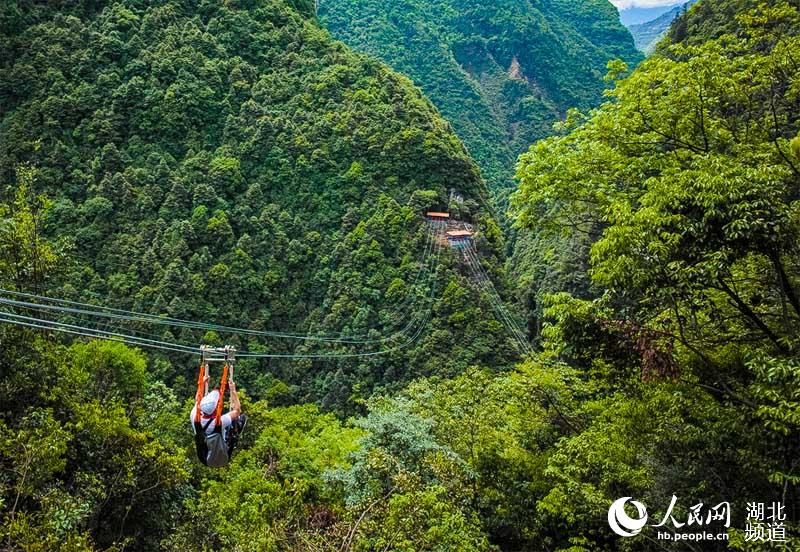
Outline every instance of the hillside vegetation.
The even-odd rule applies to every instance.
[[[588,259],[594,300],[563,293],[546,298],[552,323],[544,329],[546,348],[582,373],[604,399],[579,435],[557,445],[558,468],[549,470],[561,483],[561,498],[569,496],[569,508],[556,499],[546,507],[590,521],[601,516],[597,502],[608,504],[617,494],[643,497],[646,504],[662,504],[668,496],[687,497],[687,504],[715,504],[737,496],[763,496],[768,501],[783,501],[793,512],[786,524],[797,534],[800,371],[797,361],[800,321],[798,245],[800,237],[800,119],[797,63],[799,11],[795,2],[760,2],[750,11],[740,2],[701,2],[678,22],[686,32],[681,43],[668,44],[615,85],[607,103],[591,113],[572,112],[559,136],[539,142],[521,157],[517,171],[522,185],[512,201],[519,225],[590,241]],[[729,531],[731,545],[704,543],[702,549],[752,550],[740,530]],[[725,22],[705,37],[690,34],[709,31],[709,21]],[[625,75],[628,69],[617,63],[616,75]],[[613,466],[602,463],[612,449]],[[650,548],[641,540],[637,550]]]
[[[739,16],[745,13],[784,4],[800,9],[800,2],[793,0],[780,1],[772,0],[718,0],[713,2],[703,1],[681,16],[670,29],[668,42],[677,43],[700,44],[708,40],[718,38],[726,34],[740,35],[746,31],[743,19]],[[794,22],[784,20],[783,25],[788,25],[792,34],[797,34],[798,30]]]
[[[449,0],[384,2],[376,0],[321,0],[319,11],[320,22],[338,39],[359,51],[369,53],[410,77],[430,98],[453,127],[481,168],[489,186],[497,192],[511,187],[515,159],[530,143],[551,133],[554,122],[570,107],[589,108],[599,103],[606,63],[611,59],[620,58],[635,64],[640,58],[614,7],[605,0],[529,2],[506,0],[488,3],[475,0],[461,1]]]
[[[210,320],[234,327],[377,337],[394,334],[412,322],[412,336],[428,310],[428,279],[415,279],[426,247],[421,215],[431,205],[446,205],[451,189],[471,200],[463,216],[480,223],[490,271],[501,239],[491,218],[477,205],[486,194],[478,170],[444,120],[408,80],[334,42],[307,17],[278,0],[226,4],[213,1],[132,1],[48,4],[21,2],[5,15],[0,87],[0,172],[8,198],[13,198],[18,168],[30,168],[29,195],[46,195],[49,205],[39,216],[42,232],[58,240],[62,254],[47,281],[32,281],[24,275],[4,286],[187,320]],[[509,364],[516,354],[493,315],[477,315],[489,307],[455,269],[439,271],[438,290],[458,289],[437,302],[434,316],[419,340],[391,354],[362,361],[249,362],[239,372],[244,383],[258,384],[262,395],[280,378],[291,385],[291,397],[318,400],[332,408],[351,411],[362,392],[433,373],[456,374],[474,362]],[[137,327],[169,342],[228,344],[276,353],[347,353],[354,347],[315,346],[295,340],[248,340],[243,337]],[[165,380],[188,393],[185,365],[165,371]],[[464,323],[447,322],[455,312]],[[448,355],[430,352],[447,348]]]
[[[533,144],[518,162],[519,188],[510,201],[517,226],[550,244],[567,242],[576,248],[529,261],[560,270],[540,273],[548,288],[535,296],[542,316],[537,351],[520,358],[506,330],[464,271],[464,252],[443,253],[433,264],[421,211],[448,207],[476,225],[482,262],[503,293],[502,234],[480,201],[485,193],[477,169],[447,124],[406,78],[334,41],[312,21],[310,2],[157,0],[16,3],[2,15],[0,155],[0,289],[0,458],[0,550],[46,552],[234,550],[244,552],[435,552],[764,550],[745,530],[749,502],[785,505],[785,541],[769,546],[793,551],[800,534],[800,250],[800,87],[798,81],[800,10],[796,2],[701,2],[683,18],[683,34],[633,70],[620,61],[611,64],[606,99],[597,109],[570,110],[554,136]],[[157,314],[270,329],[373,338],[411,322],[420,333],[408,346],[383,356],[331,360],[241,359],[235,370],[249,424],[229,468],[213,471],[198,463],[188,422],[198,358],[29,328],[12,316],[42,316],[41,311],[8,305],[9,291],[55,295]],[[110,318],[108,327],[174,342],[233,344],[250,351],[347,353],[380,349],[381,345],[303,342],[228,331]],[[624,496],[644,503],[650,520],[639,536],[620,538],[608,526],[609,505]],[[729,540],[694,542],[657,539],[661,519],[674,531],[725,533]],[[77,327],[91,321],[74,310],[46,316]],[[701,7],[725,29],[712,30],[695,17]],[[729,502],[731,523],[705,515]]]

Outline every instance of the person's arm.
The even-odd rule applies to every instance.
[[[229,384],[231,410],[229,413],[233,421],[238,418],[241,412],[241,406],[238,394],[235,383],[230,379]]]

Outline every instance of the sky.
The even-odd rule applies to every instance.
[[[616,7],[622,10],[635,7],[640,8],[650,8],[668,6],[672,6],[684,3],[686,0],[610,0]]]

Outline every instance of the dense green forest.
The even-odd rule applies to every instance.
[[[198,357],[0,323],[0,550],[73,552],[138,550],[335,551],[520,551],[795,550],[800,534],[800,255],[800,86],[797,81],[800,11],[798,1],[702,0],[677,22],[657,52],[635,68],[618,59],[609,63],[605,102],[597,108],[577,95],[603,87],[602,79],[572,73],[582,83],[555,135],[535,143],[520,157],[511,208],[517,231],[539,240],[541,259],[526,249],[525,267],[543,283],[530,295],[538,350],[522,357],[495,298],[467,270],[464,251],[438,246],[422,216],[428,208],[445,209],[474,225],[482,265],[503,297],[510,286],[531,287],[503,270],[504,237],[489,209],[481,173],[449,125],[411,82],[377,61],[352,52],[316,24],[312,2],[176,0],[26,1],[11,2],[0,14],[0,321],[27,316],[172,343],[232,345],[256,353],[345,355],[393,349],[388,355],[331,359],[241,358],[235,369],[249,426],[229,468],[211,471],[197,461],[188,420]],[[685,522],[694,504],[732,503],[729,541],[661,541],[650,524],[633,539],[615,536],[606,519],[611,502],[628,495],[647,504],[652,524],[665,517],[672,495],[679,498],[671,516]],[[87,313],[23,308],[12,291],[155,315],[246,327],[247,332],[120,317],[97,322]],[[787,543],[750,542],[745,533],[746,502],[784,503]],[[571,22],[604,27],[611,5],[591,2]],[[319,342],[263,335],[269,329],[315,337],[361,337]],[[565,8],[566,2],[541,0],[536,5]],[[494,13],[502,29],[510,12]]]
[[[731,34],[739,36],[745,31],[745,27],[748,20],[739,16],[749,12],[755,12],[762,17],[768,16],[757,13],[764,11],[766,7],[776,5],[774,1],[765,2],[761,0],[719,0],[715,2],[704,2],[683,14],[670,29],[668,40],[665,45],[672,43],[683,43],[697,45],[711,39],[717,39],[726,34]],[[798,31],[796,23],[789,21],[784,21],[782,31],[794,36]],[[784,3],[796,8],[800,6],[797,0],[787,0],[778,4]]]
[[[425,92],[453,127],[477,162],[496,202],[496,215],[504,227],[507,196],[513,188],[514,168],[517,158],[533,142],[552,134],[554,125],[571,107],[587,110],[601,103],[607,62],[618,57],[634,67],[642,58],[612,5],[607,0],[575,1],[567,0],[524,2],[513,0],[491,2],[450,0],[386,2],[374,0],[322,0],[319,4],[320,21],[337,38],[357,50],[374,55],[409,77]],[[512,277],[513,299],[527,318],[527,332],[539,341],[543,296],[556,290],[584,288],[585,244],[532,232],[517,233],[507,227],[508,272]]]
[[[632,35],[636,46],[639,50],[647,54],[651,53],[660,41],[664,38],[671,28],[674,21],[689,9],[697,0],[690,0],[683,4],[676,6],[670,10],[654,19],[642,23],[629,25],[628,28]]]
[[[620,58],[635,64],[640,58],[614,7],[605,0],[575,2],[570,0],[528,1],[501,0],[490,3],[473,0],[403,0],[395,3],[372,0],[320,0],[319,5],[320,20],[336,38],[357,50],[374,55],[409,77],[426,93],[454,128],[480,166],[490,188],[499,193],[512,186],[513,167],[518,155],[534,141],[551,134],[553,125],[569,107],[588,109],[600,102],[606,63],[609,59]]]

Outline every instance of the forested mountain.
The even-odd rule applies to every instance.
[[[405,344],[428,311],[426,279],[414,280],[425,250],[425,233],[421,223],[426,207],[446,205],[452,189],[465,198],[463,217],[480,225],[489,269],[501,240],[494,222],[479,205],[486,193],[477,168],[449,127],[408,80],[334,42],[309,17],[313,4],[299,3],[305,15],[280,1],[237,2],[173,0],[57,4],[20,2],[4,14],[3,56],[0,77],[0,164],[7,197],[12,197],[17,168],[29,166],[33,172],[29,193],[46,195],[51,205],[41,217],[44,234],[61,240],[65,253],[46,282],[19,280],[12,285],[66,298],[177,318],[272,330],[380,337],[410,326],[406,334],[358,350],[379,350],[384,343]],[[279,360],[243,365],[239,377],[252,384],[268,373],[291,384],[295,396],[350,410],[362,392],[422,375],[458,373],[474,362],[509,364],[517,355],[494,316],[477,315],[489,311],[453,265],[438,274],[440,290],[460,288],[435,304],[434,315],[417,343],[376,358],[294,363]],[[345,353],[356,348],[289,340],[259,340],[251,345],[273,353]],[[173,329],[156,337],[197,345],[203,333]],[[181,388],[183,368],[163,375]],[[204,337],[220,345],[231,338],[223,334]],[[453,312],[463,316],[463,325],[447,322]],[[241,349],[250,345],[239,338],[232,341]],[[447,356],[430,351],[447,348]]]
[[[621,58],[635,64],[640,58],[628,33],[620,23],[616,9],[606,0],[575,1],[567,0],[529,1],[502,0],[489,3],[476,0],[403,0],[396,2],[373,0],[320,0],[319,19],[336,37],[355,49],[374,55],[408,76],[426,93],[454,128],[480,166],[490,188],[497,192],[512,186],[513,166],[517,157],[531,142],[550,134],[554,123],[569,107],[587,109],[600,101],[606,64],[610,59]]]
[[[334,41],[314,21],[312,3],[277,0],[148,0],[48,2],[16,1],[0,13],[0,289],[0,550],[14,552],[160,550],[463,552],[738,551],[794,550],[800,535],[800,261],[800,90],[796,60],[800,45],[800,7],[796,0],[702,0],[672,27],[671,40],[636,68],[612,62],[604,104],[570,112],[552,137],[534,143],[519,161],[511,214],[521,231],[578,249],[528,260],[541,272],[539,349],[521,359],[493,307],[499,303],[465,269],[472,248],[439,250],[421,213],[436,207],[473,223],[482,265],[502,291],[502,234],[486,209],[480,173],[446,122],[406,78]],[[91,317],[74,303],[52,303],[63,310],[43,312],[19,292],[124,308],[110,312],[102,327],[172,343],[234,344],[253,353],[353,353],[379,350],[378,336],[410,325],[419,338],[381,358],[239,360],[235,376],[250,421],[229,467],[213,471],[198,463],[188,422],[198,358],[22,326],[36,316],[89,329]],[[620,537],[609,529],[609,506],[623,496],[645,503],[649,520],[637,536]],[[783,504],[783,518],[751,526],[749,503]],[[340,341],[301,342],[251,333],[271,328]],[[246,327],[186,326],[165,316]],[[683,540],[658,538],[659,520]],[[708,531],[726,539],[697,541],[694,535]],[[130,316],[130,308],[161,319]]]
[[[743,18],[743,14],[751,13],[763,7],[772,7],[776,4],[786,4],[796,8],[800,7],[798,0],[786,0],[782,2],[755,0],[717,0],[713,2],[704,1],[680,17],[669,30],[670,43],[701,44],[709,40],[718,38],[725,34],[733,34],[738,35],[746,32],[746,25],[749,18]],[[781,20],[781,24],[787,26],[785,31],[792,34],[797,34],[799,30],[795,21],[790,20]]]

